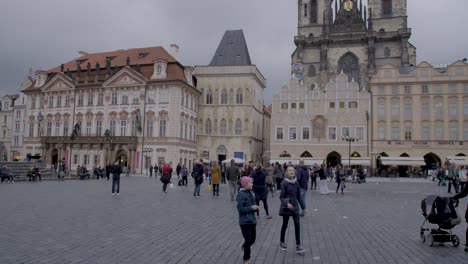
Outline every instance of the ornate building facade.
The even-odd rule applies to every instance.
[[[238,158],[248,160],[261,161],[263,153],[263,91],[266,86],[266,80],[257,68],[251,62],[246,43],[242,30],[226,31],[215,53],[211,62],[208,66],[196,66],[195,70],[198,81],[198,88],[202,93],[199,102],[199,111],[198,152],[205,159],[217,161],[234,158]]]
[[[435,67],[426,62],[422,62],[418,66],[398,68],[391,65],[383,66],[371,80],[371,91],[373,95],[372,118],[372,152],[376,154],[373,160],[374,165],[377,157],[388,157],[384,162],[392,159],[397,160],[401,157],[414,157],[424,161],[423,165],[441,165],[447,160],[454,160],[456,156],[468,157],[467,145],[468,141],[468,63],[461,61],[457,61],[447,66],[441,67]]]
[[[150,47],[91,54],[80,52],[80,57],[47,71],[36,71],[35,80],[22,91],[27,97],[25,143],[27,153],[35,154],[40,153],[48,165],[63,160],[72,169],[80,165],[91,167],[95,165],[100,166],[118,160],[133,171],[142,171],[150,165],[165,162],[181,163],[191,166],[196,157],[197,104],[200,93],[196,88],[196,79],[192,76],[193,68],[182,65],[162,47]],[[174,54],[179,49],[173,44]]]
[[[0,125],[1,129],[0,142],[0,160],[12,160],[17,154],[18,144],[15,146],[14,142],[12,142],[14,133],[15,136],[19,133],[15,131],[14,121],[16,120],[15,115],[14,109],[18,99],[19,95],[5,95],[2,99],[2,103],[0,111]]]
[[[354,0],[298,0],[298,34],[294,40],[296,49],[292,55],[292,63],[302,63],[305,68],[304,85],[310,88],[318,87],[323,90],[327,83],[342,71],[347,75],[350,81],[354,80],[361,87],[368,89],[369,78],[375,73],[377,68],[389,63],[397,67],[415,65],[416,61],[416,48],[408,42],[412,32],[407,23],[407,15],[406,0],[368,0],[368,8],[362,5],[362,1]]]

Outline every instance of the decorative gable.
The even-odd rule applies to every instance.
[[[167,67],[168,61],[163,59],[157,59],[156,61],[155,59],[154,66],[153,74],[151,78],[152,79],[166,79],[167,77]]]
[[[146,78],[139,73],[127,66],[122,69],[113,76],[103,83],[104,88],[105,87],[126,86],[144,85],[146,81]]]
[[[73,90],[74,88],[74,84],[72,80],[68,77],[64,75],[60,74],[58,74],[48,82],[40,89],[44,92],[49,91],[56,91]]]

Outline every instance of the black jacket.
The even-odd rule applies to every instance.
[[[120,179],[120,174],[122,173],[122,169],[120,165],[118,164],[114,164],[113,166],[112,164],[111,170],[111,174],[112,172],[113,179]]]
[[[261,200],[266,198],[267,196],[267,192],[265,180],[267,175],[267,172],[263,169],[254,169],[256,170],[252,170],[250,176],[253,180],[253,190],[255,194],[256,198]]]
[[[307,167],[303,165],[301,167],[301,165],[297,167],[296,172],[296,177],[300,187],[304,190],[308,190],[308,183],[309,173]]]
[[[283,216],[284,215],[299,215],[299,204],[303,209],[307,209],[301,198],[300,189],[301,189],[298,182],[292,183],[287,182],[287,180],[284,180],[281,185],[281,192],[280,196],[281,204],[280,208],[279,215]],[[295,208],[292,210],[287,207],[288,201]]]
[[[253,205],[255,205],[255,198],[253,194],[249,191],[244,189],[241,189],[238,194],[237,197],[237,207],[239,214],[239,223],[240,225],[251,224],[256,224],[256,221],[255,212],[252,208]]]
[[[465,184],[464,189],[459,193],[454,196],[453,199],[457,199],[458,201],[458,199],[466,197],[468,194],[468,185]],[[468,205],[467,203],[467,208],[465,212],[465,218],[468,224]]]
[[[197,184],[202,184],[203,182],[203,177],[204,169],[202,164],[197,163],[194,167],[193,170],[195,182]]]

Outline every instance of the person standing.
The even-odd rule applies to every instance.
[[[461,191],[461,192],[455,195],[452,199],[456,202],[458,203],[458,200],[467,196],[468,194],[468,186],[466,185],[464,185],[464,187]],[[466,230],[465,241],[465,248],[464,250],[467,254],[468,252],[468,226]],[[467,224],[468,222],[468,203],[467,206],[465,213],[465,217]]]
[[[200,190],[201,184],[202,184],[204,179],[203,178],[204,170],[203,161],[201,158],[200,161],[196,164],[195,165],[192,171],[192,177],[194,178],[195,182],[195,187],[193,195],[199,197],[200,195]]]
[[[240,179],[240,174],[239,169],[236,165],[235,167],[235,161],[233,158],[230,162],[230,166],[226,169],[226,175],[227,179],[229,182],[230,195],[231,201],[234,201],[234,198],[238,190],[238,183]]]
[[[179,162],[176,168],[176,171],[178,179],[179,181],[180,177],[180,173],[182,168],[180,164]]]
[[[455,163],[449,163],[447,170],[448,170],[447,176],[448,182],[448,193],[451,193],[451,188],[453,183],[455,189]]]
[[[170,182],[171,176],[171,166],[168,164],[170,163],[167,163],[163,165],[163,169],[161,178],[160,179],[163,184],[163,193],[167,194],[167,186]]]
[[[153,172],[153,167],[154,166],[150,165],[149,169],[150,177],[151,180]]]
[[[301,191],[301,197],[302,201],[301,205],[302,211],[303,209],[302,204],[306,205],[306,198],[308,187],[308,183],[309,175],[308,168],[304,165],[304,161],[300,159],[296,172],[296,177],[300,187]],[[302,217],[304,216],[304,212],[301,212],[300,215]]]
[[[277,162],[276,162],[274,170],[274,172],[276,183],[276,188],[277,192],[279,192],[281,188],[281,184],[283,180],[284,176],[283,169],[281,165]]]
[[[112,195],[115,195],[115,192],[118,196],[120,192],[120,175],[122,172],[122,168],[117,159],[112,166],[111,168],[112,178]]]
[[[460,190],[463,191],[463,190],[467,184],[468,180],[467,170],[465,166],[462,166],[459,172],[460,177]]]
[[[310,172],[311,184],[311,190],[316,190],[317,184],[317,175],[319,174],[319,170],[314,170],[318,167],[315,167],[313,171],[311,168]]]
[[[227,164],[223,163],[221,165],[221,182],[222,184],[226,184],[226,165]]]
[[[296,175],[297,174],[292,166],[289,166],[286,171],[286,176],[281,186],[281,190],[280,199],[281,203],[280,208],[279,215],[283,217],[280,239],[280,250],[287,250],[285,240],[285,236],[288,225],[289,219],[291,217],[293,218],[295,230],[296,248],[296,254],[303,254],[305,251],[301,245],[300,236],[300,227],[299,206],[301,206],[304,214],[307,213],[306,205],[303,202],[301,195],[301,188],[297,180]]]
[[[182,184],[187,187],[188,185],[188,170],[185,164],[182,167],[181,171],[182,179]]]
[[[251,171],[251,175],[250,176],[253,180],[253,189],[255,196],[255,201],[258,206],[261,200],[263,203],[266,214],[266,218],[268,219],[272,219],[272,218],[269,214],[267,198],[268,191],[267,190],[266,182],[267,173],[263,168],[261,163],[257,163],[256,167],[255,169]],[[259,216],[259,211],[257,211],[257,216]]]
[[[211,173],[211,182],[212,186],[213,196],[219,196],[219,187],[221,180],[221,167],[218,165],[216,161],[213,161],[213,165]]]
[[[259,210],[259,206],[255,204],[255,200],[254,196],[251,191],[253,186],[251,177],[246,176],[241,178],[241,188],[237,197],[237,207],[239,214],[239,223],[244,240],[242,247],[244,252],[243,257],[244,264],[251,264],[250,258],[251,256],[251,246],[255,243],[256,237],[256,223],[255,212]],[[231,167],[233,167],[233,161],[232,161]]]
[[[346,170],[342,169],[341,168],[338,164],[337,166],[336,173],[336,181],[337,185],[336,192],[337,194],[339,189],[341,186],[341,193],[344,194],[345,182],[344,182],[346,178]]]

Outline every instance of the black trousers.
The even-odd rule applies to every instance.
[[[453,181],[449,179],[448,182],[448,193],[451,193],[451,189]]]
[[[275,178],[276,180],[276,190],[281,190],[281,186],[282,180],[281,178]]]
[[[183,185],[187,186],[188,185],[188,181],[187,176],[182,176],[182,181]]]
[[[311,176],[311,191],[312,189],[316,190],[317,184],[317,176],[313,175],[315,176]]]
[[[244,237],[243,249],[244,251],[243,260],[245,261],[250,259],[251,255],[251,246],[255,243],[256,237],[256,224],[247,224],[243,225],[240,225],[243,237]]]
[[[285,241],[285,234],[288,226],[289,218],[291,217],[293,218],[295,231],[296,245],[300,245],[300,220],[299,215],[295,215],[297,214],[293,215],[283,215],[283,222],[281,230],[281,233],[280,242],[284,243]]]
[[[163,183],[163,192],[166,192],[168,183]]]
[[[219,197],[219,184],[213,184],[212,188],[213,186],[213,196],[218,195]]]
[[[262,199],[260,199],[256,194],[255,200],[256,198],[256,205],[259,206],[261,200],[263,203],[264,207],[267,217],[269,214],[268,205],[267,201],[267,197],[266,197]],[[259,214],[259,210],[257,210],[257,217]]]

